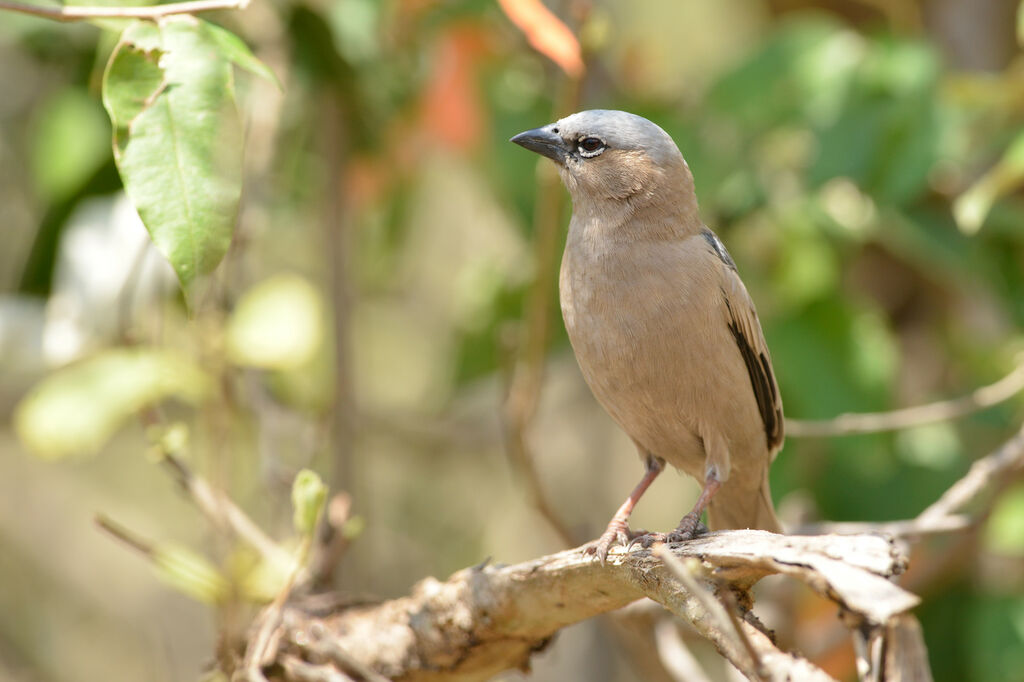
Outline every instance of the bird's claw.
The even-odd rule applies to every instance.
[[[631,530],[625,522],[613,520],[599,539],[586,545],[583,551],[589,555],[596,555],[603,566],[606,562],[611,547],[618,545],[624,546],[624,552],[628,552],[636,545],[640,545],[643,549],[648,549],[658,542],[668,544],[686,541],[702,535],[708,532],[708,528],[699,521],[699,517],[691,513],[684,517],[677,528],[669,533],[653,533],[646,530]]]
[[[668,533],[648,533],[633,540],[631,544],[636,544],[645,549],[649,549],[654,545],[658,543],[671,544],[685,541],[691,539],[695,536],[693,532],[688,533],[680,532],[678,529]]]
[[[624,524],[610,524],[600,538],[584,547],[584,552],[589,555],[596,555],[603,566],[606,562],[611,547],[618,545],[623,546],[628,550],[636,538],[647,534],[646,530],[634,531]]]
[[[649,549],[656,543],[672,544],[693,539],[709,532],[707,527],[696,518],[687,515],[676,529],[668,533],[652,533],[648,532],[636,533],[626,548],[627,552],[634,545],[638,545],[645,549]]]

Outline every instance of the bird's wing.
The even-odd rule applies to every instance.
[[[747,369],[760,414],[763,422],[769,451],[776,451],[782,443],[784,431],[782,404],[775,379],[770,356],[753,302],[737,272],[735,264],[720,240],[711,230],[705,228],[701,234],[711,250],[721,262],[722,289],[723,299],[727,310],[728,324]]]

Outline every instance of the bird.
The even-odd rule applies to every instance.
[[[604,564],[612,546],[683,542],[706,530],[699,521],[706,508],[710,530],[749,528],[783,532],[771,499],[768,471],[784,440],[782,403],[769,352],[755,307],[724,244],[700,217],[692,173],[672,137],[652,121],[629,112],[599,109],[582,111],[512,137],[510,141],[554,161],[573,204],[559,275],[559,297],[565,326],[582,375],[598,402],[634,443],[644,466],[644,475],[613,516],[603,534],[586,548]],[[668,463],[696,479],[703,486],[696,502],[671,533],[631,531],[628,520],[639,499]]]

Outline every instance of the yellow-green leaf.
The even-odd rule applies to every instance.
[[[71,455],[96,453],[127,418],[146,406],[172,396],[194,404],[200,402],[208,391],[210,380],[193,362],[177,353],[165,350],[116,349],[58,370],[32,389],[19,405],[14,416],[14,425],[18,434],[29,450],[42,457],[53,459]]]
[[[208,33],[216,45],[221,56],[240,68],[269,81],[281,89],[282,84],[272,70],[256,57],[242,40],[232,32],[214,24],[206,24]]]
[[[241,298],[229,322],[226,339],[228,356],[234,363],[270,369],[294,369],[311,361],[325,338],[324,307],[318,291],[306,280],[296,275],[285,274],[271,277],[252,288]]]
[[[1024,485],[1017,485],[1004,495],[994,509],[985,526],[983,540],[985,545],[988,550],[998,554],[1013,556],[1024,556]]]
[[[980,229],[993,205],[997,199],[1024,184],[1024,133],[1020,133],[1013,141],[1001,159],[988,171],[984,174],[966,191],[955,200],[953,207],[954,216],[961,231],[967,234],[974,234]]]
[[[312,534],[315,528],[326,499],[327,489],[317,473],[308,469],[302,469],[295,477],[292,490],[292,499],[294,510],[294,527],[302,535],[307,536]]]
[[[51,99],[34,115],[36,122],[33,133],[32,156],[32,172],[37,190],[49,201],[61,201],[80,189],[89,178],[110,156],[109,138],[110,130],[102,109],[96,99],[83,88],[67,88]]]
[[[298,566],[297,559],[290,553],[282,552],[282,556],[266,557],[246,546],[240,546],[229,556],[228,569],[240,594],[244,599],[256,603],[263,603],[271,601],[285,588]]]
[[[204,557],[186,547],[170,544],[155,548],[152,557],[158,577],[171,587],[199,601],[206,603],[218,603],[228,595],[230,586],[228,581],[217,568]]]

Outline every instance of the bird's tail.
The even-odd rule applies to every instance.
[[[741,487],[730,487],[728,481],[713,497],[708,508],[708,517],[709,525],[712,530],[739,529],[747,528],[764,530],[776,533],[784,532],[782,527],[775,513],[766,472],[759,488],[754,490]]]

